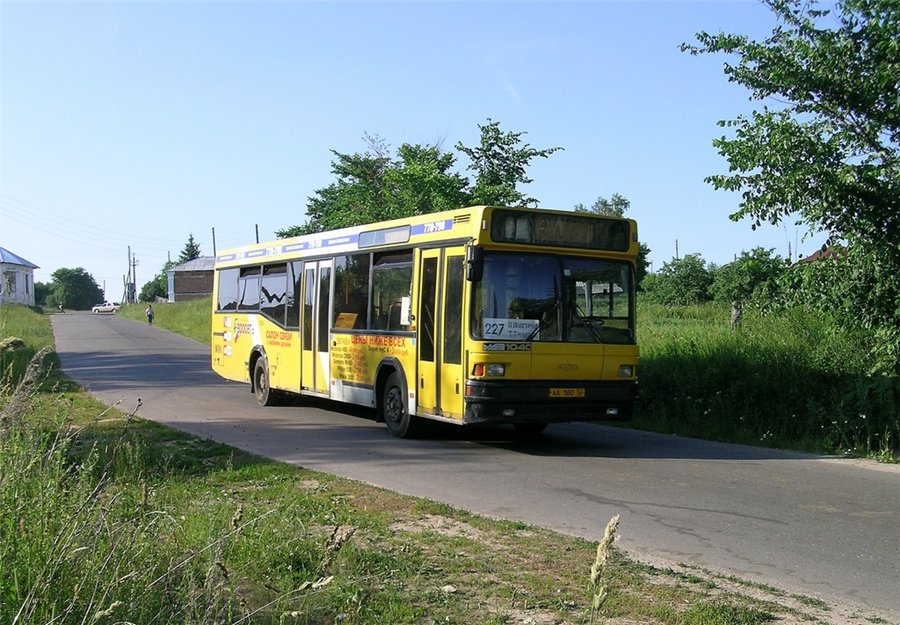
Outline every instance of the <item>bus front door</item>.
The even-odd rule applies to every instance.
[[[420,258],[419,305],[417,316],[418,342],[417,403],[419,412],[448,418],[462,419],[462,312],[464,247],[427,250],[423,251]]]
[[[330,312],[332,261],[328,260],[306,262],[302,290],[302,300],[303,304],[301,325],[302,331],[301,372],[301,388],[305,391],[310,391],[325,395],[329,395],[329,332],[331,324]]]

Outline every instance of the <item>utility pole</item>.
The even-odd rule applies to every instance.
[[[131,289],[132,281],[131,277],[132,273],[131,263],[132,257],[130,245],[128,247],[128,272],[126,277],[124,286],[125,288],[125,292],[123,298],[123,303],[131,303],[132,299]]]
[[[259,229],[258,224],[255,224],[256,242],[258,245],[259,241]]]
[[[132,295],[131,299],[131,303],[137,303],[137,292],[136,267],[139,262],[136,258],[136,255],[132,255],[132,286],[131,291]]]
[[[212,227],[212,239],[213,255],[214,259],[216,255],[216,246],[215,229],[216,228]]]
[[[679,261],[679,242],[677,238],[675,241],[675,259]]]

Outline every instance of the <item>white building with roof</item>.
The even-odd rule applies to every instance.
[[[15,303],[31,306],[35,306],[34,277],[33,272],[38,266],[0,246],[0,304]]]

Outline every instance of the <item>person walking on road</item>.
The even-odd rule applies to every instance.
[[[148,304],[148,305],[145,312],[148,322],[151,326],[153,322],[154,312],[151,304]]]

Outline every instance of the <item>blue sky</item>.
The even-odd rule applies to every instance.
[[[130,246],[136,257],[139,288],[180,252],[191,233],[205,255],[213,253],[213,227],[218,250],[260,239],[274,238],[274,230],[304,222],[307,197],[332,182],[330,149],[354,153],[365,149],[364,134],[378,135],[394,148],[404,143],[477,145],[480,125],[493,118],[536,148],[560,146],[565,150],[532,163],[528,192],[545,207],[565,209],[619,192],[629,199],[655,270],[679,254],[699,253],[708,261],[723,265],[742,251],[759,246],[808,255],[823,243],[821,234],[804,242],[804,230],[789,224],[752,231],[748,222],[730,222],[740,196],[715,190],[702,179],[728,170],[711,141],[725,132],[715,123],[759,107],[742,87],[726,82],[723,56],[692,57],[678,49],[700,30],[738,32],[762,39],[776,25],[771,12],[755,0],[726,2],[329,2],[194,2],[0,3],[0,245],[38,265],[36,280],[48,282],[56,268],[80,266],[92,274],[111,299],[120,299]],[[460,155],[457,171],[468,173]]]

